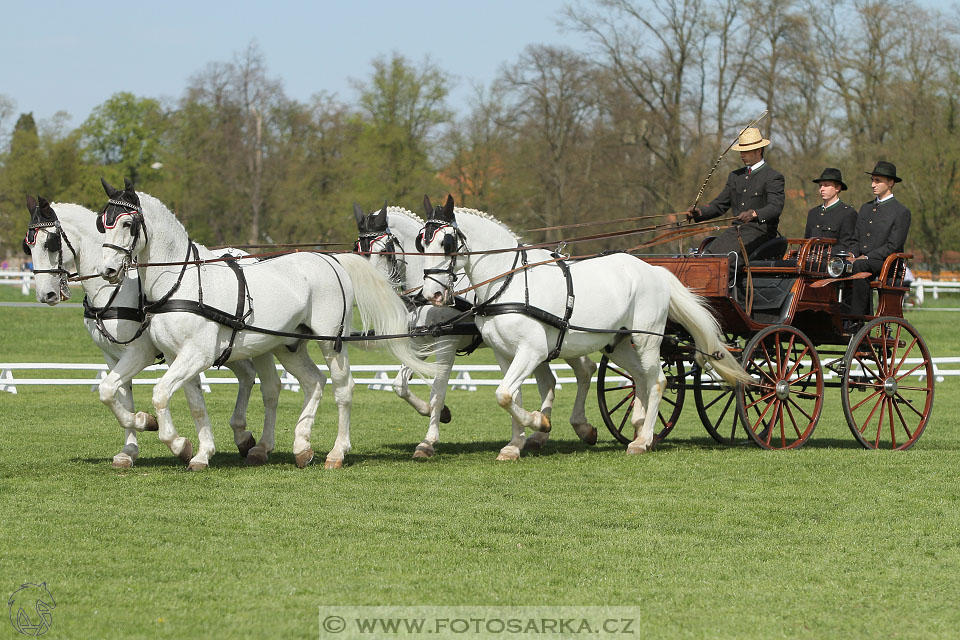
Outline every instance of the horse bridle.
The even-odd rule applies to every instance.
[[[385,238],[384,247],[381,253],[386,256],[393,264],[390,280],[401,287],[405,278],[406,265],[405,249],[399,239],[388,228],[384,231],[379,230],[359,232],[358,239],[354,245],[354,252],[368,258],[374,253],[373,246],[378,240]],[[394,273],[397,277],[394,282]],[[399,246],[399,252],[396,251]]]
[[[143,231],[144,243],[148,240],[146,227],[142,213],[136,205],[122,200],[111,198],[105,206],[97,225],[99,230],[105,233],[106,229],[112,229],[116,227],[122,217],[129,215],[132,219],[130,231],[131,235],[131,243],[129,247],[124,247],[114,244],[105,242],[102,246],[112,249],[124,255],[123,267],[129,267],[133,262],[133,253],[140,238],[140,232]],[[118,213],[110,212],[108,218],[108,209],[111,205],[125,209]],[[111,217],[112,221],[108,222]]]
[[[54,228],[57,236],[68,246],[76,263],[77,259],[76,251],[65,232],[60,224],[59,219],[55,217],[52,221],[32,222],[28,224],[28,231],[24,241],[26,245],[31,246],[36,244],[38,235],[36,230]],[[66,299],[70,298],[68,278],[77,275],[63,268],[63,243],[60,242],[57,251],[57,267],[50,269],[32,269],[33,274],[55,274],[60,277],[62,298]],[[40,205],[36,205],[35,216],[39,218],[39,211]],[[31,242],[31,230],[33,237]]]
[[[451,223],[447,221],[433,218],[427,220],[417,239],[417,247],[422,253],[428,244],[432,242],[438,232],[447,227],[453,228],[454,234],[445,236],[442,246],[444,253],[449,259],[448,265],[444,268],[432,268],[424,269],[424,280],[432,280],[444,288],[452,292],[456,278],[456,267],[457,257],[463,250],[467,250],[466,239],[455,223]],[[446,273],[447,281],[446,283],[432,276]],[[434,227],[429,240],[425,239],[431,227]],[[447,242],[447,238],[455,238],[455,242]]]

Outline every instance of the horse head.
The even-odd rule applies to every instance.
[[[24,251],[31,256],[34,267],[37,300],[52,306],[71,297],[67,279],[69,271],[64,265],[72,266],[76,261],[72,251],[65,257],[63,249],[63,233],[56,213],[48,201],[42,197],[34,198],[27,194],[26,202],[30,217],[27,232],[22,244]]]
[[[457,225],[453,198],[449,193],[444,206],[433,207],[428,196],[424,195],[424,207],[427,220],[416,241],[417,250],[426,254],[424,262],[424,282],[422,295],[433,304],[439,306],[452,304],[454,283],[456,278],[458,253],[464,245],[464,238]]]
[[[125,178],[125,187],[122,191],[114,188],[101,177],[101,182],[108,197],[108,201],[97,220],[97,229],[105,235],[98,271],[109,283],[116,284],[122,280],[129,265],[133,263],[136,256],[143,248],[148,240],[139,198],[131,182]]]
[[[354,203],[353,210],[358,230],[358,238],[354,246],[354,252],[367,257],[376,268],[382,272],[396,285],[402,284],[404,273],[405,261],[402,256],[393,255],[398,250],[399,242],[388,227],[387,206],[386,201],[381,210],[366,215],[358,203]],[[401,246],[398,251],[403,251]]]

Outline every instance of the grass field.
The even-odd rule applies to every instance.
[[[56,601],[49,638],[318,637],[318,605],[610,605],[635,607],[638,636],[676,638],[867,637],[956,638],[960,624],[960,495],[958,480],[960,384],[950,377],[937,388],[934,420],[913,450],[900,453],[862,451],[854,445],[832,389],[818,428],[805,449],[785,453],[717,446],[705,435],[691,402],[670,438],[651,455],[627,457],[605,432],[595,448],[580,444],[564,421],[574,394],[570,384],[558,394],[551,442],[541,453],[507,465],[493,460],[509,436],[509,423],[488,390],[449,392],[453,423],[443,426],[437,457],[423,464],[408,459],[427,425],[393,395],[358,387],[354,400],[353,451],[344,470],[296,469],[290,451],[301,395],[283,391],[278,424],[278,450],[266,467],[248,469],[235,451],[226,421],[232,408],[234,388],[217,387],[206,397],[220,449],[206,473],[191,474],[149,433],[141,437],[141,457],[134,469],[119,473],[109,466],[121,443],[121,430],[87,387],[48,389],[21,387],[19,395],[0,393],[0,597],[26,582],[46,582]],[[0,361],[100,361],[79,320],[79,309],[0,308]],[[955,312],[910,312],[935,356],[960,355]],[[313,438],[320,460],[335,436],[333,403],[325,397]],[[182,435],[194,431],[181,395],[173,408]],[[254,400],[248,422],[258,425],[263,411]],[[596,426],[601,424],[593,395],[587,413]],[[385,356],[358,354],[355,361],[382,362]],[[20,636],[0,620],[0,638]],[[141,408],[150,398],[146,388],[136,394]],[[15,297],[0,286],[0,301]],[[467,361],[488,362],[487,353]]]

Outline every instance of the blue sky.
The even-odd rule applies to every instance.
[[[139,96],[178,99],[191,76],[213,61],[227,61],[255,40],[265,57],[271,77],[281,77],[288,96],[304,102],[320,91],[334,92],[349,102],[355,95],[348,79],[369,77],[373,58],[396,51],[419,63],[425,55],[460,80],[451,97],[451,105],[462,110],[472,92],[471,82],[488,85],[502,65],[514,61],[526,45],[537,43],[584,47],[584,39],[557,26],[564,0],[396,0],[248,1],[162,0],[150,3],[131,2],[22,0],[5,5],[0,50],[0,93],[16,101],[17,113],[32,111],[37,119],[47,119],[60,109],[71,114],[70,126],[78,126],[93,108],[118,91],[129,91]],[[920,5],[950,9],[957,0],[921,0]]]

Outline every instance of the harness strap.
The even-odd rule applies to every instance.
[[[237,334],[244,322],[245,317],[244,310],[247,286],[245,277],[242,271],[235,261],[226,262],[236,276],[238,285],[237,306],[235,317],[238,321],[234,324],[230,325],[232,330],[227,347],[223,351],[213,364],[215,367],[220,368],[229,360]]]
[[[86,296],[82,300],[83,306],[83,317],[87,319],[98,320],[111,320],[115,319],[142,322],[144,318],[144,314],[142,310],[138,308],[126,307],[96,307],[91,304]]]

